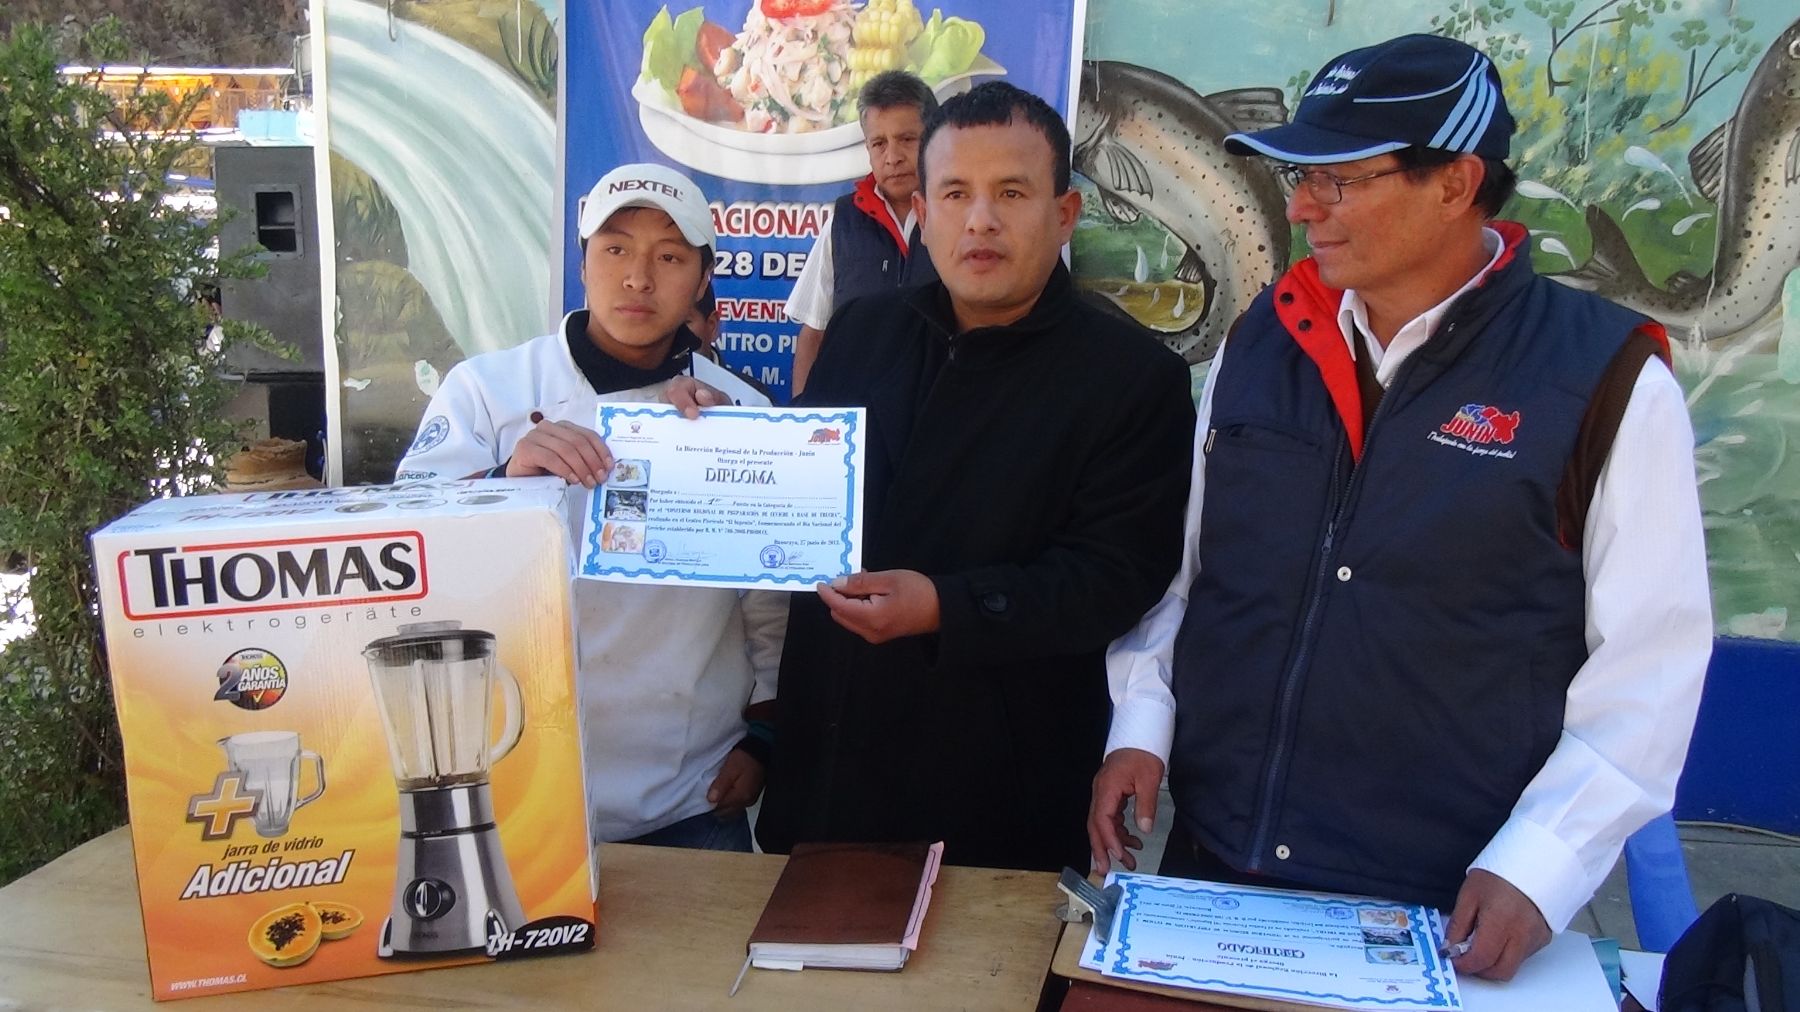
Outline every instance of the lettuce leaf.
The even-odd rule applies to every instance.
[[[644,47],[641,68],[640,79],[653,81],[672,92],[678,82],[680,71],[685,62],[676,46],[672,20],[665,5],[651,21],[643,36]]]
[[[909,44],[907,52],[908,68],[916,73],[929,57],[938,35],[941,30],[944,19],[940,8],[934,8],[931,16],[923,25],[920,34]]]
[[[920,65],[919,76],[928,83],[934,85],[948,78],[967,71],[979,54],[985,39],[985,32],[980,24],[957,17],[946,18],[935,35],[929,54]]]
[[[711,76],[711,68],[701,66],[697,50],[697,37],[704,20],[702,7],[695,7],[672,18],[665,5],[652,20],[644,34],[644,49],[640,78],[654,81],[672,96],[679,83],[682,72],[686,67],[692,66]]]
[[[710,77],[712,68],[701,66],[697,49],[697,38],[704,21],[703,8],[696,6],[675,17],[672,26],[676,50],[683,62],[683,66],[692,66],[705,71]],[[680,68],[676,68],[678,78]]]

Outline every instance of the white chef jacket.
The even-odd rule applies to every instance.
[[[630,839],[712,809],[704,796],[729,751],[746,734],[745,706],[773,698],[787,618],[787,595],[780,592],[632,585],[577,579],[573,588],[583,744],[590,826],[597,841]],[[503,463],[531,423],[531,411],[592,427],[598,402],[662,401],[660,387],[596,394],[568,351],[566,317],[562,329],[513,348],[479,355],[452,367],[425,411],[416,441],[399,463],[399,479],[464,478]],[[768,406],[767,397],[731,372],[695,354],[691,374],[745,405]],[[578,538],[585,497],[571,495],[571,522]]]

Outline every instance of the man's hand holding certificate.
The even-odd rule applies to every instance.
[[[620,582],[682,583],[699,586],[804,590],[856,571],[861,564],[863,507],[861,481],[867,425],[863,409],[798,409],[708,408],[694,421],[666,404],[601,404],[594,427],[612,455],[612,469],[590,498],[580,547],[580,576]]]

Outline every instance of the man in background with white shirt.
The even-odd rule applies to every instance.
[[[1526,229],[1492,219],[1514,187],[1506,159],[1513,127],[1495,67],[1475,49],[1442,37],[1405,36],[1336,58],[1311,81],[1292,124],[1229,138],[1228,148],[1277,160],[1293,185],[1287,217],[1305,228],[1312,254],[1261,295],[1234,327],[1207,380],[1199,410],[1183,566],[1162,601],[1108,653],[1114,717],[1088,820],[1095,864],[1134,867],[1122,807],[1134,797],[1137,829],[1148,833],[1166,761],[1176,809],[1163,874],[1386,896],[1451,909],[1447,941],[1471,943],[1455,963],[1462,972],[1506,980],[1590,899],[1633,830],[1671,807],[1711,648],[1711,618],[1689,422],[1661,326],[1626,309],[1533,275]]]
[[[911,198],[918,188],[919,143],[926,119],[939,107],[934,93],[919,77],[895,69],[875,75],[858,92],[859,117],[871,172],[835,202],[830,227],[819,235],[786,305],[787,316],[802,325],[796,344],[791,393],[800,394],[822,343],[826,326],[835,310],[853,298],[927,283],[938,278],[930,257],[924,252]]]

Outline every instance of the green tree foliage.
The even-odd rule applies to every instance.
[[[1697,100],[1754,62],[1759,53],[1750,20],[1734,15],[1701,16],[1678,0],[1524,0],[1516,7],[1508,0],[1483,0],[1431,19],[1431,30],[1483,48],[1500,68],[1520,131],[1515,153],[1528,171],[1542,170],[1540,178],[1573,196],[1580,193],[1593,200],[1622,197],[1635,180],[1619,157],[1626,146],[1641,144],[1671,164],[1680,164],[1695,134],[1685,120]],[[1519,28],[1520,12],[1539,21],[1550,42],[1548,48],[1525,46]]]
[[[1622,225],[1648,274],[1656,281],[1679,269],[1702,275],[1710,271],[1714,236],[1710,205],[1679,174],[1692,144],[1714,124],[1696,123],[1690,115],[1698,100],[1751,65],[1760,53],[1752,21],[1731,13],[1702,14],[1690,0],[1517,0],[1478,0],[1430,21],[1433,32],[1462,39],[1486,51],[1499,67],[1517,127],[1513,160],[1526,184],[1504,213],[1555,239],[1570,252],[1537,257],[1540,269],[1559,270],[1586,259],[1589,244],[1582,210],[1588,203],[1603,206]],[[1527,45],[1522,39],[1546,37],[1549,45]]]
[[[225,3],[208,0],[5,0],[0,3],[0,37],[22,24],[50,25],[61,63],[94,63],[103,58],[86,45],[87,27],[112,17],[128,27],[134,46],[106,54],[106,59],[138,63],[189,66],[285,66],[291,63],[296,36],[305,31],[307,0],[241,0]]]
[[[205,487],[239,440],[219,411],[233,389],[220,379],[223,346],[254,337],[248,329],[227,324],[223,340],[208,340],[209,308],[200,294],[222,278],[252,274],[249,259],[213,259],[216,224],[192,219],[164,203],[165,177],[190,143],[125,125],[178,123],[185,111],[153,91],[118,101],[57,73],[56,42],[49,30],[26,26],[0,40],[0,318],[0,545],[29,575],[26,591],[35,629],[0,653],[0,883],[123,820],[122,771],[88,533],[155,495]],[[123,50],[119,26],[110,21],[85,34],[81,44],[104,58]]]
[[[1703,19],[1688,19],[1670,38],[1687,56],[1686,82],[1682,106],[1673,119],[1658,127],[1658,131],[1670,128],[1690,111],[1698,100],[1733,74],[1746,69],[1758,58],[1757,41],[1751,33],[1755,25],[1751,20],[1731,15],[1715,30]]]

